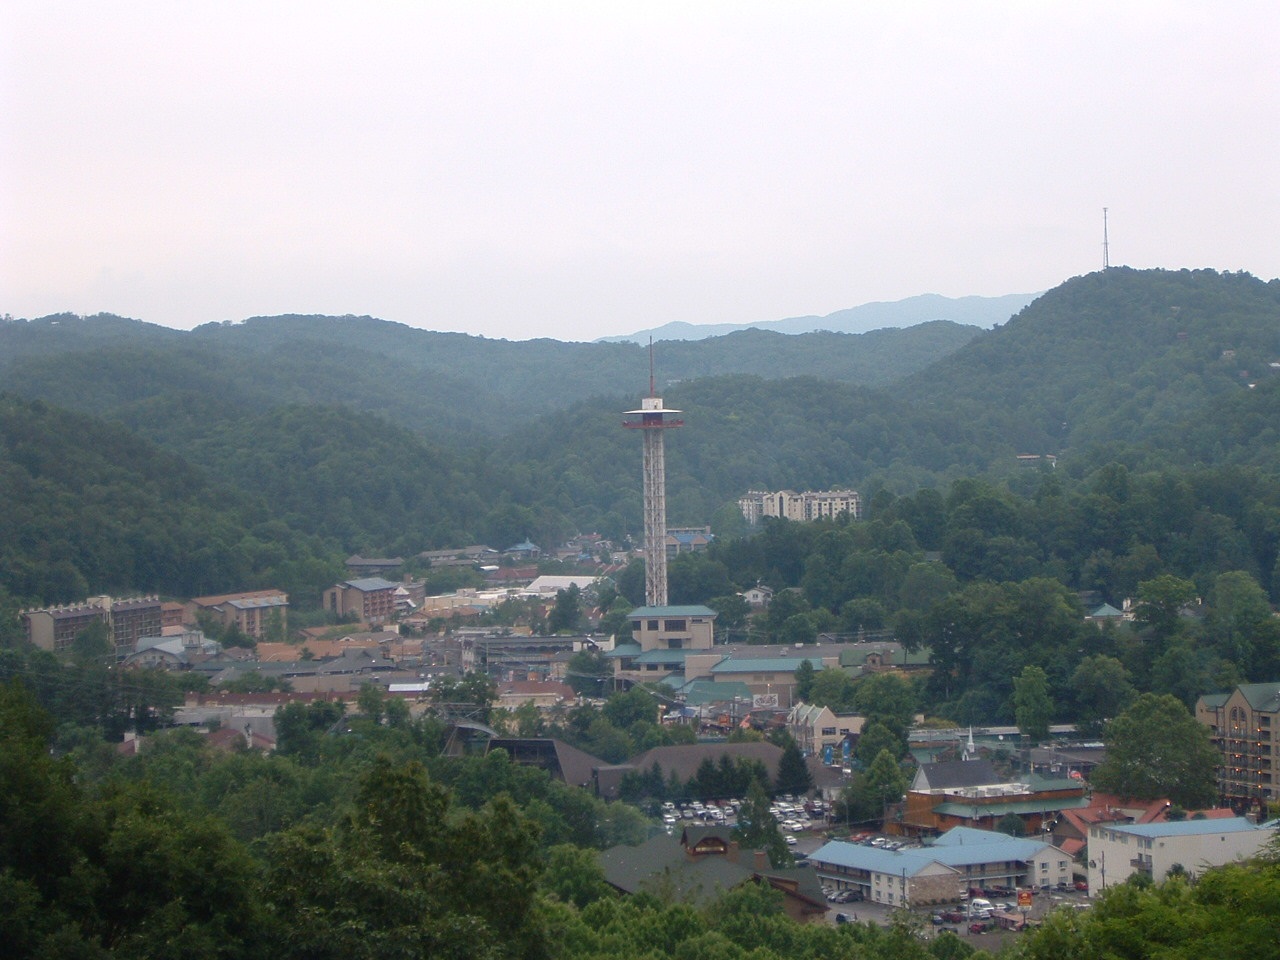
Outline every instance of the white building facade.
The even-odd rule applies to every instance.
[[[1138,824],[1100,824],[1090,827],[1087,851],[1089,888],[1091,895],[1122,882],[1139,872],[1158,882],[1166,877],[1176,864],[1193,877],[1211,868],[1255,857],[1275,834],[1275,823],[1259,826],[1241,817]]]
[[[805,522],[848,514],[855,519],[862,519],[861,498],[857,491],[849,489],[839,489],[818,492],[812,491],[800,493],[788,490],[773,492],[751,491],[739,500],[739,506],[747,522],[756,526],[764,517],[775,517],[801,522]]]

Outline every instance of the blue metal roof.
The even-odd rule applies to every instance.
[[[1052,845],[1037,840],[1013,838],[1002,834],[970,828],[959,827],[953,829],[926,848],[890,851],[845,841],[831,841],[810,856],[811,861],[823,861],[843,866],[889,873],[912,875],[934,862],[956,869],[987,864],[1010,862],[1029,862],[1034,856]]]
[[[824,863],[887,874],[914,876],[934,863],[943,863],[940,859],[921,850],[908,850],[890,851],[860,844],[837,840],[829,842],[809,855],[810,863]]]
[[[1149,838],[1247,832],[1264,829],[1244,818],[1235,818],[1207,819],[1141,824],[1098,824],[1098,828]]]

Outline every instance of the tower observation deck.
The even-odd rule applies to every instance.
[[[682,419],[668,419],[668,415],[681,413],[681,411],[663,407],[662,399],[652,395],[643,399],[640,409],[625,412],[628,417],[639,417],[624,421],[624,428],[643,430],[643,480],[646,605],[652,607],[667,607],[666,527],[664,434],[666,429],[683,426]]]

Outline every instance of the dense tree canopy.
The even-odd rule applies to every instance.
[[[1119,795],[1148,801],[1165,797],[1189,810],[1212,805],[1217,795],[1215,771],[1220,757],[1210,742],[1207,729],[1195,719],[1178,699],[1170,695],[1144,694],[1106,726],[1104,737],[1107,749],[1106,760],[1092,773],[1092,782],[1099,789]]]

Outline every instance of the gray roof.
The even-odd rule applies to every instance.
[[[227,601],[227,605],[242,610],[282,606],[288,606],[288,602],[284,595],[280,594],[275,596],[244,599],[238,599]]]
[[[636,847],[614,847],[599,854],[599,860],[606,882],[627,893],[670,891],[676,900],[698,904],[705,903],[750,878],[751,872],[723,855],[704,856],[690,860],[677,839],[664,833],[660,833]]]
[[[488,750],[503,748],[515,762],[538,766],[572,786],[584,786],[592,783],[595,769],[606,766],[605,761],[557,739],[509,738],[492,738],[488,744]]]
[[[818,878],[812,868],[775,868],[768,866],[757,872],[754,851],[689,855],[686,851],[686,843],[691,846],[708,837],[718,837],[730,844],[730,831],[722,826],[685,827],[680,836],[659,833],[637,846],[616,846],[600,853],[599,860],[606,882],[628,894],[646,891],[694,905],[703,905],[721,894],[757,877],[794,896],[810,902],[812,912],[824,912],[825,904]]]
[[[344,581],[346,586],[365,592],[388,589],[394,589],[400,585],[379,577],[370,577]]]
[[[921,764],[912,785],[912,790],[941,789],[953,789],[998,784],[1004,782],[1002,777],[998,774],[990,760],[953,761]]]

